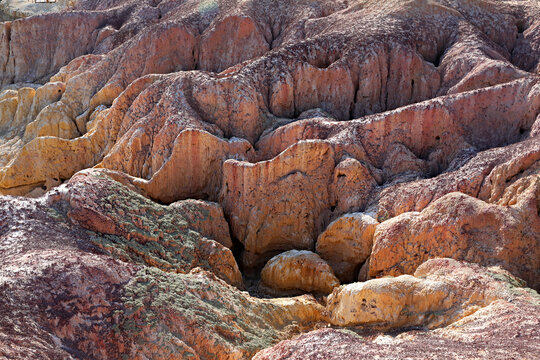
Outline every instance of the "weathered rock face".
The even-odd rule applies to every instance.
[[[0,354],[7,358],[79,359],[85,357],[109,359],[127,356],[136,359],[150,358],[155,359],[209,359],[213,358],[232,359],[246,358],[279,339],[303,329],[321,318],[321,306],[305,297],[287,299],[261,300],[250,297],[204,271],[197,271],[187,274],[166,273],[154,268],[134,266],[103,256],[72,250],[41,249],[7,258],[0,271],[3,295],[0,301],[2,316],[0,323]]]
[[[58,0],[54,2],[44,3],[39,2],[39,3],[34,2],[30,3],[25,1],[17,0],[6,0],[0,5],[1,21],[5,21],[42,14],[52,13],[64,10],[75,4],[75,0],[70,1],[68,0]]]
[[[319,255],[328,262],[342,281],[352,282],[357,275],[359,265],[365,261],[371,253],[373,242],[373,236],[378,222],[370,216],[362,213],[353,213],[342,216],[331,223],[323,233],[318,237],[316,245],[316,250]]]
[[[174,139],[170,139],[166,136],[158,146],[165,152],[169,152],[167,159],[154,157],[143,165],[143,172],[147,169],[157,169],[149,179],[140,179],[134,180],[148,195],[157,200],[168,203],[178,199],[193,197],[216,199],[222,182],[221,176],[222,168],[222,163],[226,158],[231,156],[240,159],[247,159],[251,151],[251,145],[245,140],[235,139],[225,141],[201,130],[188,129],[183,131]],[[132,159],[126,158],[124,144],[120,142],[112,152],[106,156],[100,166],[133,173],[140,165],[140,160],[135,153]],[[137,136],[145,137],[146,132],[139,132]],[[171,145],[168,141],[173,141],[172,151],[167,148]],[[162,191],[165,187],[168,191]]]
[[[361,210],[365,208],[372,192],[377,184],[375,177],[380,174],[373,174],[372,169],[361,162],[353,158],[347,158],[339,163],[334,170],[333,181],[330,187],[330,193],[331,201],[334,207],[334,211],[338,214]]]
[[[417,326],[432,328],[448,325],[506,295],[504,286],[494,282],[490,274],[479,274],[479,266],[465,266],[455,260],[445,259],[427,261],[417,269],[414,275],[402,275],[395,278],[389,277],[351,284],[336,289],[329,298],[327,308],[330,313],[330,322],[336,325],[365,325],[384,328],[393,328]]]
[[[515,28],[523,27],[520,17],[534,18],[536,7],[500,3],[490,9],[462,4],[418,4],[413,8],[395,1],[381,8],[371,3],[345,10],[348,4],[341,1],[308,3],[270,2],[168,2],[164,4],[120,2],[112,9],[98,2],[87,0],[76,4],[77,13],[47,15],[41,20],[35,18],[4,24],[5,83],[34,82],[57,73],[50,80],[65,83],[66,90],[59,101],[41,115],[32,113],[26,123],[38,121],[40,131],[30,131],[22,142],[8,144],[11,151],[9,169],[0,184],[4,191],[26,192],[24,185],[34,187],[54,177],[68,178],[78,170],[97,164],[115,147],[106,166],[149,180],[164,167],[178,167],[169,144],[189,127],[207,131],[218,137],[238,136],[254,143],[267,127],[281,124],[279,117],[294,117],[311,108],[321,107],[338,119],[345,120],[398,107],[449,93],[455,94],[519,79],[531,81],[532,75],[514,66],[508,59],[512,50],[524,45]],[[504,126],[490,127],[486,133],[479,122],[483,94],[470,94],[475,100],[475,111],[460,110],[459,117],[466,113],[474,118],[471,135],[480,148],[515,140],[519,125],[510,131]],[[176,189],[159,200],[168,202],[187,197],[214,194],[210,189],[178,189],[170,170],[162,170],[155,180],[155,187]],[[46,146],[55,154],[36,163],[35,175],[18,175],[32,152],[34,158]],[[222,152],[219,140],[210,145],[208,164],[218,158],[240,155],[237,149]],[[498,96],[498,103],[505,107],[504,98],[516,103],[516,112],[522,99],[507,85]],[[405,145],[417,156],[434,144],[419,140],[412,131],[417,147]],[[85,40],[84,46],[73,48],[59,34],[68,33]],[[29,28],[48,41],[32,38],[39,46],[23,47]],[[505,119],[517,119],[526,130],[531,121],[506,109]],[[32,54],[44,54],[50,61],[36,64],[13,59],[32,59]],[[153,73],[174,73],[160,78],[153,87],[144,76]],[[59,138],[49,144],[33,144],[35,137],[46,135]],[[388,28],[371,26],[390,14],[394,16]],[[50,165],[52,157],[74,159],[68,164]],[[72,23],[81,23],[77,34],[62,29]],[[207,185],[209,175],[202,172],[193,180]],[[181,143],[173,152],[193,146],[200,151],[200,144]],[[221,74],[179,71],[195,69],[215,71],[228,70]],[[528,43],[534,42],[535,26],[531,26],[526,37]],[[52,45],[46,49],[38,48],[54,39],[66,46]],[[43,31],[48,18],[59,27]],[[385,150],[375,166],[381,167],[389,150]],[[398,28],[401,37],[385,41],[386,37],[395,34]],[[73,139],[77,146],[67,146],[62,139]],[[130,159],[119,159],[120,154],[132,154]],[[91,22],[86,10],[93,10]],[[491,25],[495,20],[500,25],[497,29]],[[218,172],[220,167],[213,164],[212,170]],[[491,108],[489,119],[496,117]],[[464,117],[463,124],[472,124]],[[534,65],[523,66],[527,71]]]
[[[537,160],[540,153],[539,143],[535,137],[509,146],[496,148],[476,153],[471,149],[465,150],[458,155],[449,166],[448,170],[435,177],[390,185],[381,192],[376,206],[380,219],[387,219],[409,211],[421,211],[432,202],[451,192],[458,191],[474,197],[478,197],[489,202],[497,202],[500,195],[505,189],[523,176],[538,177]],[[494,193],[493,200],[490,200],[492,189]],[[498,174],[501,170],[509,172]],[[489,177],[491,181],[484,181]],[[497,181],[493,183],[496,177]]]
[[[432,331],[418,330],[409,330],[395,337],[395,334],[365,337],[347,329],[323,329],[307,333],[291,340],[284,341],[273,347],[259,353],[252,359],[259,360],[279,360],[284,359],[299,360],[312,357],[331,360],[350,360],[366,357],[385,359],[405,358],[421,360],[427,357],[453,359],[471,358],[503,360],[512,357],[534,359],[539,350],[538,343],[539,335],[537,330],[538,320],[531,318],[530,314],[538,311],[538,306],[527,302],[513,303],[501,300],[493,303],[449,327]]]
[[[261,280],[263,284],[277,291],[287,291],[318,292],[327,294],[331,292],[333,288],[339,286],[339,281],[335,276],[329,265],[315,253],[304,250],[300,251],[296,250],[291,250],[276,256],[269,260],[262,270],[261,275]]]
[[[88,248],[98,248],[116,258],[125,261],[157,267],[166,271],[185,273],[196,267],[217,272],[218,276],[237,286],[242,287],[242,277],[231,251],[223,245],[231,245],[231,240],[220,209],[213,204],[197,203],[192,201],[176,203],[170,206],[161,206],[136,193],[127,176],[122,174],[92,170],[79,173],[65,185],[48,193],[45,197],[31,201],[3,199],[4,235],[6,239],[2,251],[6,254],[21,254],[33,248],[32,242],[36,240],[38,248],[41,241],[40,236],[49,238],[47,227],[49,223],[58,222],[54,229],[66,229],[61,232],[75,240],[65,240],[71,243],[79,238],[87,243]],[[16,246],[10,247],[11,236],[28,238]],[[131,186],[132,190],[109,177],[108,174]]]
[[[221,196],[224,209],[229,215],[232,232],[242,243],[247,251],[257,254],[262,254],[273,250],[300,249],[312,249],[317,234],[321,229],[326,209],[329,203],[328,186],[334,166],[333,149],[326,142],[316,141],[304,141],[292,146],[275,158],[254,164],[228,159],[224,164],[224,183]]]
[[[375,231],[373,249],[369,263],[369,277],[377,277],[388,275],[412,274],[426,259],[437,257],[448,257],[488,265],[500,265],[527,281],[531,287],[539,287],[538,278],[540,267],[540,219],[538,215],[538,183],[534,187],[522,192],[518,202],[511,207],[487,204],[482,201],[460,193],[451,193],[434,202],[420,213],[406,213],[380,224]]]
[[[478,268],[445,265],[432,259],[446,257],[504,269],[540,289],[540,7],[536,1],[442,0],[425,1],[265,0],[80,0],[69,4],[69,10],[0,23],[0,194],[34,198],[0,198],[0,274],[0,289],[8,289],[8,297],[0,297],[0,314],[18,314],[0,321],[0,357],[21,358],[243,359],[295,333],[328,323],[359,327],[373,323],[402,332],[401,326],[445,327],[427,331],[407,332],[401,337],[361,341],[335,329],[315,332],[274,349],[298,349],[286,356],[307,358],[304,345],[334,340],[357,345],[367,355],[386,357],[394,346],[400,357],[422,357],[421,348],[434,355],[513,357],[520,341],[505,354],[500,344],[510,344],[513,335],[502,324],[536,341],[537,307],[520,296],[523,312]],[[331,308],[322,316],[327,297],[261,300],[239,291],[245,287],[252,295],[269,296],[258,288],[262,266],[277,255],[262,272],[263,287],[327,293],[340,282],[372,280],[345,286],[331,297]],[[381,301],[376,311],[365,313],[356,295]],[[456,269],[456,274],[420,273],[434,264]],[[340,352],[316,347],[317,357],[336,357]],[[523,345],[524,356],[538,352],[534,345]],[[485,330],[471,343],[475,327]],[[504,317],[509,314],[521,320],[519,325]],[[342,358],[359,356],[353,349]],[[278,255],[293,250],[295,257]],[[476,291],[467,282],[479,284]]]
[[[348,322],[386,327],[404,325],[416,325],[439,326],[452,321],[451,325],[433,330],[418,329],[414,330],[406,329],[398,335],[391,333],[387,335],[355,328],[356,333],[350,330],[336,329],[317,330],[280,343],[257,354],[253,359],[301,359],[310,358],[333,359],[355,359],[367,356],[388,359],[399,357],[422,359],[426,357],[458,359],[472,357],[483,359],[501,359],[514,356],[533,359],[539,350],[538,341],[540,334],[537,329],[538,321],[537,315],[540,304],[539,294],[526,288],[507,272],[498,268],[483,269],[475,265],[470,265],[447,259],[438,259],[425,262],[417,271],[414,277],[406,275],[394,278],[387,278],[343,286],[334,291],[328,305],[332,321],[339,323]]]
[[[177,211],[183,215],[190,227],[201,233],[202,235],[218,242],[222,245],[228,248],[232,248],[233,244],[230,237],[228,224],[224,217],[223,211],[219,204],[197,200],[183,200],[171,204],[170,207],[178,209]]]
[[[243,61],[263,55],[270,49],[270,47],[255,21],[251,18],[247,16],[236,16],[232,15],[224,18],[219,21],[212,24],[211,28],[206,30],[200,44],[200,59],[199,66],[203,69],[215,72],[220,72]]]
[[[102,357],[111,356],[118,356],[121,345],[113,327],[123,307],[120,290],[136,272],[136,267],[128,265],[110,258],[71,249],[35,249],[24,253],[3,257],[1,286],[3,290],[0,305],[2,316],[0,323],[0,354],[6,358],[78,359],[81,355]],[[7,239],[3,236],[3,244]]]
[[[231,252],[215,241],[204,238],[213,234],[222,242],[230,242],[221,211],[215,204],[196,201],[177,202],[167,207],[156,204],[138,195],[125,174],[100,171],[88,171],[75,175],[69,183],[53,190],[40,199],[29,200],[4,197],[0,199],[2,232],[0,236],[0,255],[3,260],[0,270],[0,287],[2,291],[0,302],[0,355],[9,358],[77,359],[86,357],[113,359],[129,356],[135,359],[150,358],[155,359],[216,358],[216,354],[225,359],[249,358],[257,351],[291,334],[311,327],[322,319],[322,306],[309,297],[263,300],[253,298],[222,280],[241,287],[241,277]],[[127,185],[111,180],[111,175]]]
[[[83,172],[75,175],[68,183],[68,199],[70,208],[67,212],[67,217],[84,228],[100,234],[90,241],[117,258],[157,267],[167,271],[186,272],[195,267],[217,271],[220,277],[237,286],[242,286],[242,278],[231,251],[215,241],[209,239],[204,236],[214,235],[225,244],[231,243],[227,230],[223,225],[224,220],[220,211],[214,209],[215,220],[211,217],[211,212],[205,204],[197,205],[191,202],[167,208],[160,206],[113,181],[100,180],[98,171],[97,176],[89,175]],[[187,210],[190,214],[184,217],[182,213]]]

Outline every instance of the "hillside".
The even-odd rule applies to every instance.
[[[540,349],[540,168],[540,3],[534,0],[81,0],[48,13],[0,23],[0,359],[360,359],[539,359]]]

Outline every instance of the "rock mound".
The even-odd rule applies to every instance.
[[[329,265],[316,254],[305,250],[301,251],[295,250],[291,250],[276,256],[269,260],[262,270],[261,275],[261,280],[263,284],[277,291],[290,291],[317,292],[328,294],[333,290],[333,288],[339,286],[339,281],[335,276]]]

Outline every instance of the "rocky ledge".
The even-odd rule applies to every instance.
[[[0,358],[13,359],[301,359],[411,358],[537,359],[540,352],[540,204],[540,6],[537,1],[445,0],[246,0],[81,0],[60,5],[46,14],[0,23]]]

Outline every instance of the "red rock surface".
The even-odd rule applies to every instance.
[[[0,197],[0,332],[0,358],[244,359],[297,333],[321,327],[332,321],[328,298],[263,299],[263,284],[299,291],[329,292],[340,280],[345,288],[369,289],[376,284],[409,284],[397,307],[406,305],[426,317],[408,325],[432,327],[411,331],[402,317],[393,317],[385,329],[396,328],[402,335],[373,333],[363,340],[341,330],[317,330],[269,349],[266,357],[327,358],[369,356],[422,358],[424,349],[428,357],[533,358],[537,350],[538,307],[521,285],[540,290],[540,5],[534,0],[413,0],[243,0],[78,0],[63,11],[0,23],[0,194],[25,197]],[[440,275],[446,280],[411,277],[432,264],[442,257],[473,263],[482,274],[497,265],[519,297],[498,296],[461,320],[435,305],[424,311],[422,296],[432,282],[452,281],[452,274]],[[266,264],[272,257],[288,251],[308,251],[312,260]],[[449,300],[467,297],[462,283],[432,288],[450,290]],[[464,276],[484,290],[496,285]],[[264,266],[272,276],[260,278]],[[381,313],[394,314],[390,304]]]
[[[208,209],[208,204],[191,201],[176,203],[167,207],[153,203],[101,172],[92,171],[78,174],[67,184],[53,190],[40,199],[32,200],[0,197],[2,232],[0,236],[0,254],[3,260],[0,270],[0,357],[10,359],[76,359],[87,358],[114,359],[126,356],[136,359],[150,358],[159,359],[211,358],[217,354],[230,354],[223,358],[245,358],[278,340],[303,329],[308,329],[322,318],[322,306],[309,297],[263,300],[251,297],[221,279],[242,287],[242,280],[232,253],[219,243],[201,236],[220,230],[210,227],[219,225],[220,219],[210,218],[217,213]],[[198,212],[206,215],[193,222],[190,217]],[[126,175],[112,174],[126,180]],[[215,275],[202,269],[214,271]]]

